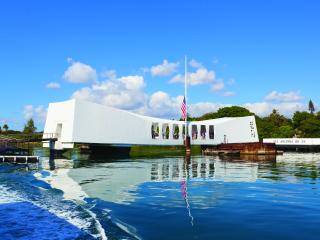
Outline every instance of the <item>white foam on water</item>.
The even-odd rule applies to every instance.
[[[15,192],[10,190],[11,189],[6,186],[2,185],[0,185],[0,204],[11,203],[16,202],[20,202],[24,200]]]
[[[101,237],[102,240],[107,240],[107,237],[104,229],[101,224],[97,218],[96,214],[91,211],[87,209],[86,208],[87,213],[94,219],[95,219],[96,225],[96,227],[99,233],[100,233],[98,237]]]
[[[61,168],[62,169],[57,169],[53,171],[46,171],[47,175],[44,176],[40,173],[35,173],[34,176],[38,179],[46,182],[52,186],[50,187],[63,191],[63,195],[64,199],[72,201],[78,204],[82,204],[85,203],[84,198],[88,196],[82,189],[78,183],[68,176],[69,169],[65,169]],[[91,217],[95,223],[95,227],[99,233],[98,235],[94,235],[90,233],[89,234],[93,236],[101,239],[106,240],[107,238],[105,231],[101,224],[97,218],[96,214],[89,209],[83,208]],[[65,219],[71,223],[81,228],[85,225],[88,229],[89,226],[87,221],[83,222],[83,219],[79,219],[72,217],[70,222],[69,216],[66,216],[66,213],[63,209],[61,213],[60,211],[54,213],[58,216]],[[50,211],[50,209],[47,210]]]
[[[77,217],[77,214],[78,215],[76,211],[70,212],[72,211],[65,211],[68,209],[63,209],[63,207],[59,206],[58,205],[54,203],[50,203],[50,206],[47,205],[49,204],[45,204],[40,201],[33,201],[29,199],[28,200],[28,196],[24,196],[20,193],[5,186],[1,185],[0,186],[0,203],[5,204],[3,203],[24,202],[29,202],[33,204],[34,205],[46,210],[51,213],[57,216],[66,220],[70,223],[76,226],[81,229],[83,229],[83,227],[90,227],[90,223],[89,223],[83,219]]]
[[[79,217],[82,213],[80,211],[72,208],[64,207],[66,206],[61,206],[61,202],[56,202],[54,201],[50,202],[46,202],[39,200],[31,200],[27,194],[19,192],[5,185],[0,184],[0,204],[19,202],[29,202],[36,206],[46,210],[54,215],[67,221],[71,224],[84,231],[94,237],[100,239],[106,240],[107,238],[106,234],[101,224],[98,220],[96,214],[89,210],[84,208],[82,208],[90,217],[83,218]],[[88,230],[92,225],[93,222],[96,230],[97,230],[98,234],[93,234]],[[45,189],[41,189],[40,187],[40,191],[48,191]]]
[[[44,176],[40,173],[39,172],[34,174],[35,177],[39,180],[45,181],[47,183],[53,188],[58,189],[63,191],[63,198],[67,200],[74,200],[82,202],[84,202],[84,198],[88,197],[86,193],[82,190],[81,186],[78,183],[68,176],[69,169],[57,169],[53,171],[46,171],[46,173],[50,174]]]

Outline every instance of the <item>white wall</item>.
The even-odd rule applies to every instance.
[[[189,133],[191,137],[191,143],[197,145],[207,145],[225,143],[225,135],[226,137],[226,143],[238,143],[255,142],[259,142],[258,136],[255,119],[254,115],[248,117],[225,118],[209,120],[205,121],[191,122],[189,126]],[[206,140],[201,140],[200,131],[200,125],[206,125],[207,127],[206,136]],[[192,125],[198,125],[198,138],[195,140],[192,139]],[[214,140],[209,139],[209,125],[214,125]]]
[[[72,148],[74,143],[118,144],[141,145],[183,145],[182,127],[185,122],[148,117],[90,102],[75,100],[71,100],[64,102],[49,104],[47,119],[44,131],[44,138],[50,133],[55,133],[57,128],[57,124],[62,124],[62,133],[57,142],[56,148]],[[258,142],[258,137],[254,116],[249,117],[233,118],[226,118],[195,122],[189,124],[189,133],[191,137],[191,126],[195,123],[198,127],[198,139],[191,140],[191,144],[198,145],[213,145],[223,143],[225,134],[228,143]],[[151,129],[152,123],[159,123],[159,138],[152,140],[151,133]],[[162,139],[162,126],[164,123],[169,124],[170,132],[169,139]],[[179,139],[173,139],[173,124],[179,125]],[[202,140],[200,134],[200,125],[206,125],[206,139]],[[209,139],[209,125],[214,125],[215,131],[215,139]],[[253,129],[250,128],[250,122],[252,122]]]
[[[160,126],[162,123],[177,124],[181,124],[183,122],[167,120],[144,117],[133,113],[93,103],[80,101],[76,101],[75,109],[74,130],[74,141],[82,143],[97,143],[120,144],[127,144],[166,145],[178,145],[183,143],[183,139],[177,140],[173,139],[171,133],[169,139],[151,139],[151,126],[153,122],[158,122]],[[160,136],[161,134],[161,126],[160,128]]]
[[[48,109],[46,121],[44,131],[43,138],[59,137],[55,147],[59,149],[65,147],[70,142],[69,147],[73,147],[74,140],[73,135],[74,130],[73,125],[75,105],[75,101],[71,100],[71,101],[60,102],[56,103],[50,103]],[[56,132],[58,124],[62,124],[62,128],[61,135],[57,136]],[[48,143],[44,143],[44,147],[48,147]],[[63,143],[65,146],[60,145]]]

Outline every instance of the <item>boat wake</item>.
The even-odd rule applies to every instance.
[[[75,181],[68,176],[69,169],[58,169],[54,171],[44,171],[35,173],[34,176],[39,180],[44,181],[49,184],[52,188],[61,190],[63,193],[63,198],[76,204],[84,211],[90,216],[89,222],[94,223],[94,227],[97,232],[96,234],[91,233],[92,236],[99,239],[106,240],[107,238],[105,231],[97,217],[97,215],[89,209],[85,207],[86,203],[84,199],[87,195]],[[84,225],[82,222],[74,222],[74,219],[72,217],[71,223],[79,227]],[[87,229],[92,229],[92,226],[87,224]],[[64,215],[57,215],[64,218]]]
[[[36,231],[41,232],[42,235],[32,232],[30,236],[26,233],[26,238],[36,236],[41,236],[45,239],[45,234],[55,232],[55,235],[60,234],[57,230],[49,229],[52,219],[62,219],[59,223],[58,227],[65,227],[73,230],[73,237],[83,239],[107,239],[105,231],[97,218],[96,214],[89,209],[77,199],[73,200],[64,197],[64,193],[60,189],[53,188],[49,185],[51,172],[42,172],[40,177],[37,173],[33,175],[17,173],[5,174],[1,174],[0,179],[0,205],[5,211],[0,214],[0,218],[4,217],[8,218],[11,213],[11,218],[20,218],[25,214],[25,219],[12,219],[15,221],[22,222],[28,230],[28,224],[33,225],[38,224]],[[10,227],[6,228],[3,226],[0,232],[9,234],[12,238],[10,231]],[[42,181],[47,177],[49,181]],[[17,229],[12,228],[12,231],[17,231]],[[62,239],[63,232],[62,234],[58,239]],[[35,211],[32,216],[31,211]],[[45,227],[48,231],[44,232]],[[16,212],[13,214],[10,212]],[[23,208],[28,207],[28,209]]]

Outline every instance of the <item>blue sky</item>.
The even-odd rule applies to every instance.
[[[7,122],[12,128],[21,129],[26,119],[32,116],[41,130],[45,117],[45,113],[49,102],[62,101],[75,97],[154,116],[179,118],[181,97],[183,93],[183,84],[179,82],[179,74],[183,74],[184,54],[189,58],[190,84],[188,98],[192,115],[199,115],[225,105],[242,105],[261,115],[266,115],[273,107],[288,115],[297,110],[304,110],[310,98],[317,104],[320,100],[318,96],[320,56],[320,3],[316,1],[283,0],[253,1],[246,0],[206,1],[172,1],[167,0],[157,1],[64,1],[60,0],[50,1],[33,0],[25,1],[8,0],[0,2],[0,30],[1,102],[0,123]]]

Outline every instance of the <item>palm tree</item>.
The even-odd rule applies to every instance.
[[[310,113],[313,114],[315,110],[314,104],[313,103],[311,99],[310,100],[308,106]]]

